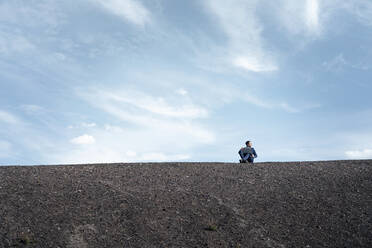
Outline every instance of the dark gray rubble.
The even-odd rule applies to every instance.
[[[214,247],[372,247],[372,160],[347,160],[349,161],[282,162],[247,164],[221,163],[141,163],[32,166],[0,166],[0,247],[90,247]]]

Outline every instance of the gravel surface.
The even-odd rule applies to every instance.
[[[246,164],[224,163],[131,163],[33,166],[0,166],[0,247],[98,247],[214,247],[372,247],[372,160],[346,160],[348,161],[280,162]]]

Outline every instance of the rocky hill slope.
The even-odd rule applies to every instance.
[[[37,166],[0,166],[0,247],[142,247],[300,247],[372,247],[372,160],[351,160],[346,161],[290,162],[257,163],[253,165],[228,163],[137,163]]]

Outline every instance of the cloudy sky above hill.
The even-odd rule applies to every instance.
[[[372,2],[363,0],[280,0],[276,1],[236,0],[175,1],[171,0],[16,0],[0,2],[0,164],[49,164],[72,163],[156,161],[238,161],[237,151],[249,138],[258,152],[257,161],[282,161],[372,158]]]

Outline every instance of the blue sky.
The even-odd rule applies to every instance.
[[[175,1],[171,0],[24,0],[0,1],[0,164],[43,164],[156,161],[238,161],[237,150],[248,140],[252,140],[258,154],[257,161],[292,161],[372,158],[372,81],[372,1],[360,0],[280,0],[276,1],[240,0]]]

